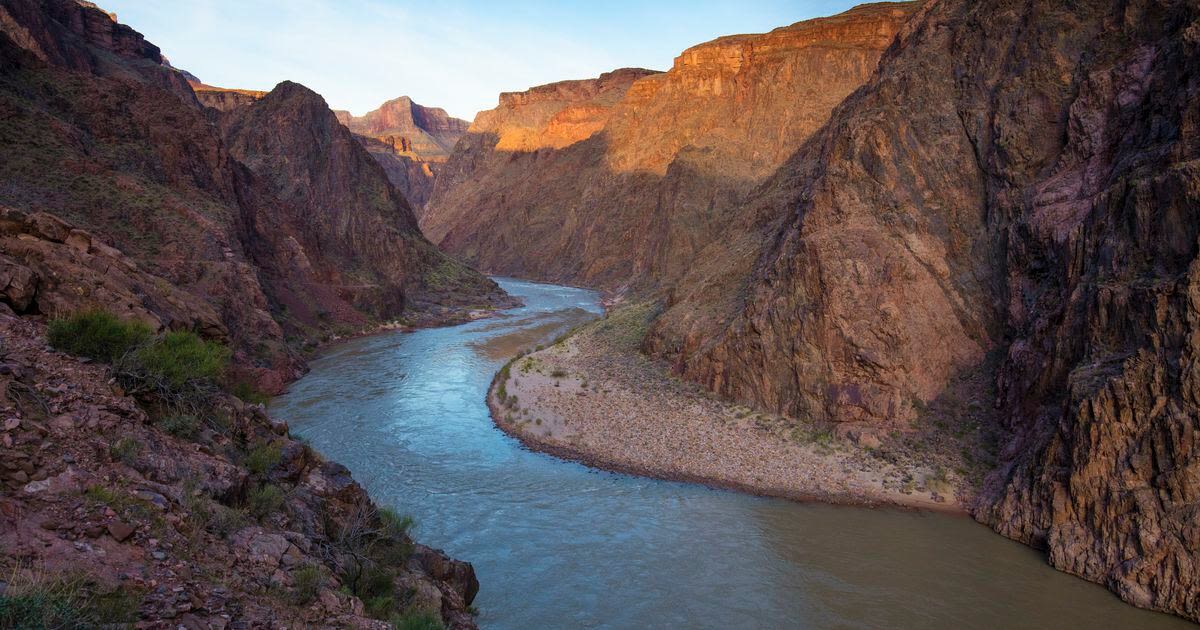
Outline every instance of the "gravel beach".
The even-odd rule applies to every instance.
[[[516,359],[498,374],[487,396],[495,424],[531,448],[600,468],[659,478],[694,482],[767,496],[848,504],[891,505],[962,512],[970,493],[960,474],[946,469],[956,463],[953,459],[897,455],[896,439],[859,438],[859,444],[830,430],[792,419],[755,412],[747,407],[715,398],[696,385],[674,378],[664,366],[637,352],[642,315],[629,309],[588,325],[555,344]]]

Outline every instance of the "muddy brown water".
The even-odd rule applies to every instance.
[[[446,328],[382,334],[341,344],[314,362],[312,371],[272,403],[272,411],[324,454],[347,465],[378,500],[416,518],[418,539],[474,564],[482,585],[476,603],[483,628],[1115,628],[1191,628],[1184,620],[1127,606],[1103,588],[1050,569],[1038,552],[1003,538],[967,518],[933,513],[795,503],[600,471],[530,451],[494,427],[483,400],[486,389],[498,368],[517,351],[543,343],[601,312],[596,294],[585,290],[497,278],[526,304],[500,317]]]

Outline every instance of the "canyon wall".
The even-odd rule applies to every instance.
[[[422,106],[404,96],[385,103],[378,108],[360,117],[341,111],[337,112],[339,120],[358,136],[370,153],[384,168],[394,186],[403,193],[420,217],[432,192],[435,179],[457,142],[466,132],[469,125],[466,121],[451,117],[442,109]]]
[[[255,122],[272,142],[256,144],[241,133],[228,142],[183,76],[166,65],[157,48],[101,11],[69,1],[5,0],[0,6],[0,141],[6,158],[0,162],[0,204],[12,208],[8,245],[0,254],[9,277],[21,277],[32,295],[5,294],[2,301],[22,312],[52,316],[91,306],[140,315],[151,324],[216,332],[238,352],[237,361],[271,391],[302,368],[298,347],[387,318],[436,319],[505,300],[495,284],[445,257],[421,237],[411,210],[361,146],[355,143],[318,98],[299,98],[308,107],[252,107]],[[78,278],[57,276],[53,270],[81,262],[53,259],[74,229],[87,236],[74,239],[81,256],[100,252],[126,266],[139,281],[134,291],[124,279],[101,290]],[[179,289],[209,306],[179,310]],[[372,191],[368,199],[346,202],[356,190]],[[37,237],[48,245],[37,250],[21,234]],[[271,169],[288,163],[287,178]]]
[[[1200,411],[1197,407],[1197,240],[1200,224],[1199,135],[1200,6],[1176,2],[974,2],[943,0],[926,4],[881,60],[878,74],[837,109],[828,123],[746,202],[741,230],[754,236],[751,272],[723,292],[706,291],[704,264],[680,283],[646,346],[716,392],[786,413],[836,422],[901,427],[964,375],[986,369],[995,384],[959,402],[995,406],[1009,435],[976,506],[976,517],[1005,535],[1048,550],[1052,566],[1109,586],[1128,602],[1200,620],[1200,476]],[[706,318],[716,299],[721,317]]]
[[[439,177],[421,224],[429,238],[451,253],[492,272],[617,288],[634,278],[649,285],[679,278],[708,244],[724,238],[726,224],[740,214],[740,198],[752,190],[826,120],[830,111],[873,72],[879,56],[915,6],[907,2],[863,6],[838,16],[801,22],[766,34],[725,37],[684,51],[669,71],[621,70],[591,80],[563,82],[502,96],[497,109],[480,113]]]

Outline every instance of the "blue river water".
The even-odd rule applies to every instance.
[[[576,324],[601,314],[597,294],[587,290],[498,278],[503,287],[526,303],[497,317],[446,328],[380,334],[337,345],[312,363],[312,371],[272,403],[272,410],[325,456],[347,465],[378,501],[416,518],[415,538],[474,564],[482,586],[476,603],[482,628],[1159,628],[1192,627],[1179,619],[1130,607],[1102,588],[1050,569],[1039,553],[1001,537],[964,517],[910,511],[801,504],[600,471],[530,451],[494,427],[483,397],[494,374],[516,351],[549,341]]]

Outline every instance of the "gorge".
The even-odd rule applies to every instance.
[[[1200,6],[1189,0],[938,0],[872,3],[758,34],[728,35],[684,49],[666,71],[630,67],[505,93],[470,123],[402,96],[358,117],[284,76],[269,90],[216,87],[172,66],[153,43],[94,4],[75,0],[0,0],[0,626],[106,623],[218,628],[248,624],[338,627],[860,627],[1174,627],[1200,621],[1200,402],[1195,392],[1200,123]]]

